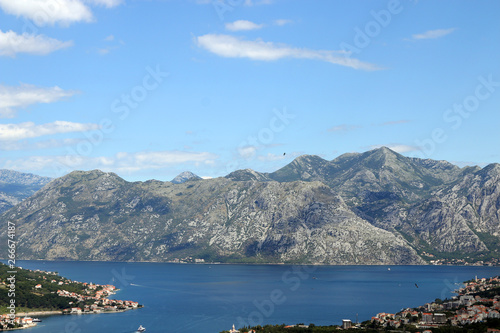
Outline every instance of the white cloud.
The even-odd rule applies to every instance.
[[[233,31],[240,31],[255,30],[260,29],[265,25],[261,24],[257,24],[253,22],[245,20],[237,20],[237,21],[225,24],[225,28],[228,30]]]
[[[40,55],[45,55],[60,49],[69,47],[73,45],[73,41],[69,41],[63,42],[56,39],[50,38],[43,35],[34,35],[26,33],[20,35],[12,31],[2,32],[0,29],[0,56],[8,56],[13,57],[18,53],[26,53]]]
[[[425,32],[421,34],[416,34],[412,35],[412,38],[417,40],[422,39],[433,39],[442,37],[447,35],[451,33],[457,29],[455,28],[452,28],[448,29],[444,29],[430,30]]]
[[[35,25],[39,26],[53,25],[57,23],[66,26],[75,22],[92,22],[94,19],[92,12],[88,5],[103,6],[107,8],[113,8],[123,3],[123,0],[0,0],[0,7],[5,13],[26,18],[34,22]]]
[[[288,19],[278,19],[274,21],[274,24],[280,26],[282,26],[293,23],[293,21]]]
[[[0,85],[0,118],[10,118],[14,116],[17,108],[26,107],[33,104],[42,103],[51,103],[59,100],[63,98],[71,96],[77,93],[76,91],[70,91],[64,90],[56,86],[49,88],[42,88],[26,84],[16,87],[6,86]]]
[[[344,51],[312,50],[301,48],[296,48],[285,45],[278,45],[271,42],[265,42],[261,40],[249,41],[227,35],[208,34],[195,38],[198,46],[222,57],[235,58],[247,58],[252,60],[271,61],[286,58],[293,58],[318,60],[349,67],[356,69],[371,70],[377,70],[382,68],[372,64],[362,62],[347,55]]]
[[[242,158],[249,159],[255,156],[257,149],[255,146],[245,146],[243,147],[239,147],[238,149],[238,153]]]
[[[64,121],[55,121],[55,122],[39,125],[32,122],[27,122],[16,124],[0,124],[0,141],[20,140],[62,133],[77,132],[81,132],[99,129],[99,125],[95,124],[87,124]]]
[[[115,39],[114,35],[110,35],[108,36],[103,40],[108,41],[113,41]]]
[[[90,22],[94,19],[91,11],[82,1],[78,0],[0,0],[0,7],[5,13],[17,16],[22,16],[34,22],[37,26],[54,25],[55,23],[59,23],[63,25],[67,25],[74,22],[82,22],[80,21]]]

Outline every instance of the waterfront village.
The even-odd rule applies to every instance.
[[[452,266],[450,265],[467,266],[500,266],[500,258],[496,258],[496,257],[483,260],[479,260],[478,258],[469,258],[471,257],[459,258],[442,259],[437,258],[432,254],[428,253],[424,251],[422,254],[423,258],[427,260],[431,265],[445,265]]]
[[[458,295],[446,300],[437,299],[433,302],[421,306],[415,309],[406,309],[396,314],[384,313],[380,313],[370,319],[372,326],[399,328],[403,325],[413,323],[416,328],[428,329],[445,325],[458,326],[483,322],[489,319],[500,319],[500,277],[487,278],[465,282],[465,286],[457,291]]]
[[[74,281],[67,279],[61,280],[57,273],[38,270],[26,270],[31,272],[45,274],[40,276],[44,282],[36,284],[33,288],[33,292],[42,294],[43,292],[47,293],[49,289],[53,289],[53,285],[58,286],[56,291],[50,291],[51,294],[56,294],[60,297],[68,298],[68,307],[61,310],[51,311],[19,312],[15,317],[10,314],[4,314],[0,315],[0,331],[7,330],[25,328],[36,326],[39,319],[30,317],[30,315],[79,314],[90,314],[120,312],[139,308],[143,307],[138,302],[123,300],[108,299],[111,295],[115,294],[118,289],[112,285],[104,285]],[[79,293],[72,291],[68,291],[66,286],[75,285],[81,286]],[[46,277],[50,275],[58,276],[58,280]],[[1,281],[0,284],[6,285],[6,281]],[[52,288],[48,288],[49,283]]]
[[[427,333],[447,327],[454,327],[450,332],[458,332],[462,328],[477,324],[485,324],[483,328],[476,332],[500,333],[500,277],[484,278],[465,282],[463,287],[456,291],[457,295],[444,301],[439,299],[416,308],[407,308],[397,313],[379,313],[370,320],[360,323],[354,323],[348,319],[344,319],[341,325],[331,326],[297,325],[282,325],[236,329],[235,327],[222,333],[230,333],[247,332],[251,333],[266,332],[331,332],[339,330],[358,330]]]

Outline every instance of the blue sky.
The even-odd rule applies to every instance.
[[[98,169],[115,172],[127,180],[170,180],[182,171],[189,170],[203,177],[219,177],[237,169],[249,168],[263,172],[275,171],[302,154],[314,154],[330,160],[346,152],[362,152],[385,145],[404,155],[450,161],[458,165],[484,165],[500,161],[499,145],[500,141],[500,3],[496,1],[404,1],[184,0],[0,0],[0,167],[54,177],[76,170]]]

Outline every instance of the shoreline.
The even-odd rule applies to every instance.
[[[31,325],[27,326],[14,328],[4,329],[0,328],[0,332],[5,331],[11,331],[15,330],[28,329],[34,327],[36,327],[36,323],[35,325]]]
[[[48,311],[34,311],[22,312],[16,313],[16,316],[22,317],[27,316],[31,317],[32,316],[46,316],[62,314],[62,310],[52,310]]]
[[[98,312],[90,311],[92,312],[70,313],[66,313],[62,310],[40,311],[16,312],[16,317],[26,317],[41,316],[64,315],[79,315],[94,314],[115,313],[119,313],[126,312],[131,310],[135,310],[143,308],[145,306],[141,306],[141,307],[126,309],[114,310],[102,311]]]
[[[381,263],[379,264],[334,264],[312,263],[275,263],[271,262],[267,263],[235,262],[204,262],[200,263],[188,262],[160,261],[136,261],[92,260],[72,260],[50,259],[17,259],[20,261],[31,261],[64,262],[93,262],[116,263],[139,263],[162,264],[196,265],[268,265],[291,266],[372,266],[376,267],[385,266],[435,266],[458,267],[500,267],[500,265],[490,265],[462,264],[458,265],[452,264],[443,264],[435,265],[430,263],[408,264]],[[0,261],[6,261],[7,259],[0,258]]]

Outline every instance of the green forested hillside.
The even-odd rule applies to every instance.
[[[27,309],[62,310],[69,307],[69,302],[75,299],[57,296],[57,290],[65,290],[82,294],[85,287],[82,283],[75,283],[54,273],[27,270],[15,267],[16,274],[7,273],[12,270],[6,265],[0,262],[0,314],[7,313],[7,307],[10,303],[11,298],[15,300],[16,311]],[[9,278],[15,276],[15,283],[13,289]],[[34,288],[40,283],[41,288]],[[61,280],[64,285],[58,285]]]

